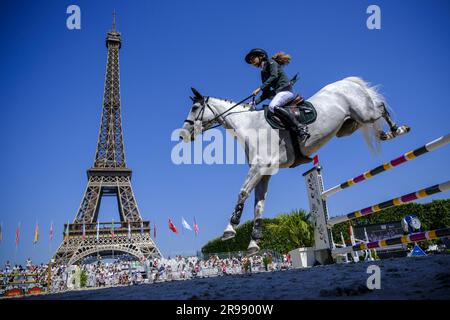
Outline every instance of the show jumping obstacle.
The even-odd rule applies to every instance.
[[[374,214],[383,210],[394,206],[398,206],[406,203],[438,193],[443,192],[450,189],[450,181],[430,187],[392,199],[366,208],[349,213],[348,214],[332,218],[328,220],[327,225],[331,227],[336,224]]]
[[[332,251],[336,254],[345,254],[357,251],[360,251],[378,248],[383,248],[395,245],[404,244],[421,241],[428,240],[432,240],[445,237],[450,236],[450,228],[445,228],[424,232],[420,232],[408,235],[400,236],[382,240],[366,243],[362,243],[347,247],[337,248]]]
[[[311,213],[311,216],[314,227],[314,232],[315,244],[314,249],[317,262],[324,264],[332,262],[332,257],[336,257],[336,255],[375,248],[388,247],[394,245],[402,244],[445,237],[450,235],[450,228],[422,232],[400,237],[396,237],[379,241],[359,244],[352,246],[340,248],[335,248],[332,238],[331,228],[335,225],[343,222],[367,216],[381,211],[387,208],[400,205],[450,189],[450,181],[439,184],[411,193],[356,211],[329,219],[326,200],[330,196],[381,173],[436,149],[449,143],[450,141],[450,133],[433,141],[419,148],[406,153],[403,155],[342,183],[324,191],[322,174],[320,166],[315,167],[304,173]]]

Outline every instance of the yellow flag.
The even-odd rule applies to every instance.
[[[37,222],[36,224],[35,231],[34,235],[33,244],[36,244],[38,242],[39,236],[39,227]]]

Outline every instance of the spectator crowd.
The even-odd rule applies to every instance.
[[[93,288],[135,285],[146,283],[152,283],[239,274],[286,270],[291,268],[291,263],[289,255],[285,255],[281,258],[275,259],[269,254],[265,253],[249,257],[239,256],[223,258],[213,255],[206,259],[195,257],[156,258],[139,261],[134,261],[117,259],[108,261],[98,260],[92,263],[78,264],[69,266],[56,264],[52,265],[50,275],[47,264],[34,265],[29,258],[24,267],[20,265],[12,265],[8,260],[0,274],[0,296],[4,295],[8,290],[19,288],[25,291],[36,286],[46,292],[50,283],[50,292],[60,292],[85,288]]]

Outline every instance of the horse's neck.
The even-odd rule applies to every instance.
[[[252,121],[245,121],[253,116],[256,116],[256,112],[250,112],[250,110],[242,105],[235,106],[235,102],[220,99],[211,97],[210,105],[214,111],[215,114],[218,115],[225,113],[221,116],[219,120],[222,126],[226,129],[241,129],[246,127]],[[235,107],[229,112],[226,111],[233,107]]]

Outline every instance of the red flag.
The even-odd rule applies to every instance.
[[[16,230],[16,237],[15,239],[16,247],[18,247],[20,239],[20,221],[19,223]]]
[[[315,166],[319,164],[318,154],[317,156],[316,154],[313,158],[313,165]]]
[[[169,229],[175,233],[178,234],[178,230],[177,229],[173,223],[171,219],[169,219]]]
[[[196,220],[194,216],[194,222],[193,226],[195,234],[196,235],[198,235],[199,232],[199,228],[197,222],[196,224]]]
[[[156,234],[157,236],[156,229],[156,225],[154,222],[154,237],[153,237],[156,241]]]

